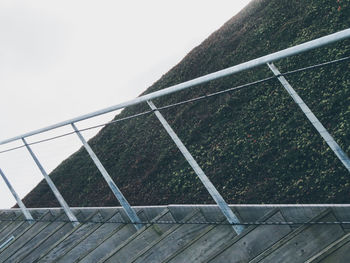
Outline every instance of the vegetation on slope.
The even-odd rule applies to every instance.
[[[350,199],[350,175],[320,137],[280,84],[274,80],[235,92],[161,111],[208,176],[229,203],[348,203]],[[307,1],[291,0],[256,0],[192,51],[177,65],[145,92],[151,92],[276,51],[347,28],[350,23],[350,6],[348,1],[311,0]],[[152,205],[176,203],[212,203],[213,201],[153,114],[107,126],[89,143],[126,197],[132,205]],[[350,155],[350,81],[349,62],[347,62],[286,77],[348,155]],[[50,175],[70,206],[110,206],[118,203],[85,151],[81,149],[56,168]],[[157,106],[161,106],[232,87],[272,75],[268,68],[264,66],[153,101]],[[350,55],[350,40],[336,44],[275,63],[282,72]],[[42,181],[24,200],[27,205],[34,207],[58,205],[46,184]],[[116,119],[148,110],[147,105],[138,105],[124,110]]]

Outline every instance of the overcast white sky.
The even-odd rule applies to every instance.
[[[69,0],[52,1],[44,0],[21,1],[15,0],[1,0],[0,5],[0,133],[0,141],[17,135],[119,103],[136,97],[175,65],[191,50],[245,6],[250,0],[218,0],[214,1],[186,0],[111,1]],[[0,155],[0,166],[22,198],[43,178],[26,151],[22,150]],[[43,149],[38,146],[33,147],[49,173],[58,163],[79,147],[79,141],[66,138],[46,145]],[[14,200],[0,178],[0,208],[8,208],[14,204]],[[99,119],[103,122],[112,118],[114,113]],[[1,146],[0,151],[16,144]],[[71,131],[67,128],[55,132]]]

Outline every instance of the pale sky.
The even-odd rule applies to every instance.
[[[25,1],[11,0],[1,0],[0,5],[0,110],[0,141],[12,137],[134,98],[146,89],[180,61],[184,56],[232,17],[247,4],[250,0],[218,0],[214,1],[192,0],[178,0],[118,1],[62,0],[58,1],[40,0]],[[0,155],[0,166],[22,199],[43,177],[26,151],[22,149],[17,151]],[[32,146],[48,173],[64,159],[80,147],[79,140],[70,137],[37,146]],[[0,178],[0,208],[8,208],[16,203],[4,183]],[[97,123],[109,120],[117,113],[113,113],[94,121]],[[56,135],[71,130],[67,128],[54,131],[51,135]],[[0,151],[19,144],[0,146]],[[87,133],[86,137],[90,137],[95,133]],[[27,139],[31,141],[41,137]]]

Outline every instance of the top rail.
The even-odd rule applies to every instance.
[[[71,119],[61,122],[36,130],[14,137],[0,141],[0,145],[8,143],[27,137],[41,133],[64,126],[114,111],[130,106],[138,104],[188,88],[230,75],[262,65],[284,58],[302,53],[312,49],[318,48],[350,37],[350,28],[329,35],[306,42],[283,50],[260,57],[234,66],[208,74],[182,83],[174,85],[164,89],[144,95],[128,101],[93,112]]]

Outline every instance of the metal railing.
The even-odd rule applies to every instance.
[[[350,38],[350,28],[342,31],[323,37],[292,47],[243,63],[188,81],[145,95],[139,97],[104,109],[87,114],[40,129],[32,131],[15,137],[0,141],[0,145],[21,140],[27,149],[67,215],[70,221],[75,225],[78,221],[35,155],[25,138],[35,135],[65,126],[71,126],[77,135],[114,194],[124,209],[132,224],[138,229],[144,225],[112,179],[75,124],[81,121],[134,105],[142,103],[147,103],[161,123],[171,138],[184,156],[225,216],[228,222],[233,225],[234,230],[239,234],[243,231],[243,226],[239,224],[239,219],[229,207],[223,198],[208,178],[177,135],[162,115],[157,107],[153,104],[152,100],[164,96],[227,76],[263,65],[267,65],[284,87],[332,150],[345,167],[350,173],[350,159],[299,96],[284,77],[273,64],[272,62],[295,55],[345,39]],[[19,205],[28,220],[28,211],[21,202],[6,178],[4,173],[0,170],[2,176],[14,195]]]

